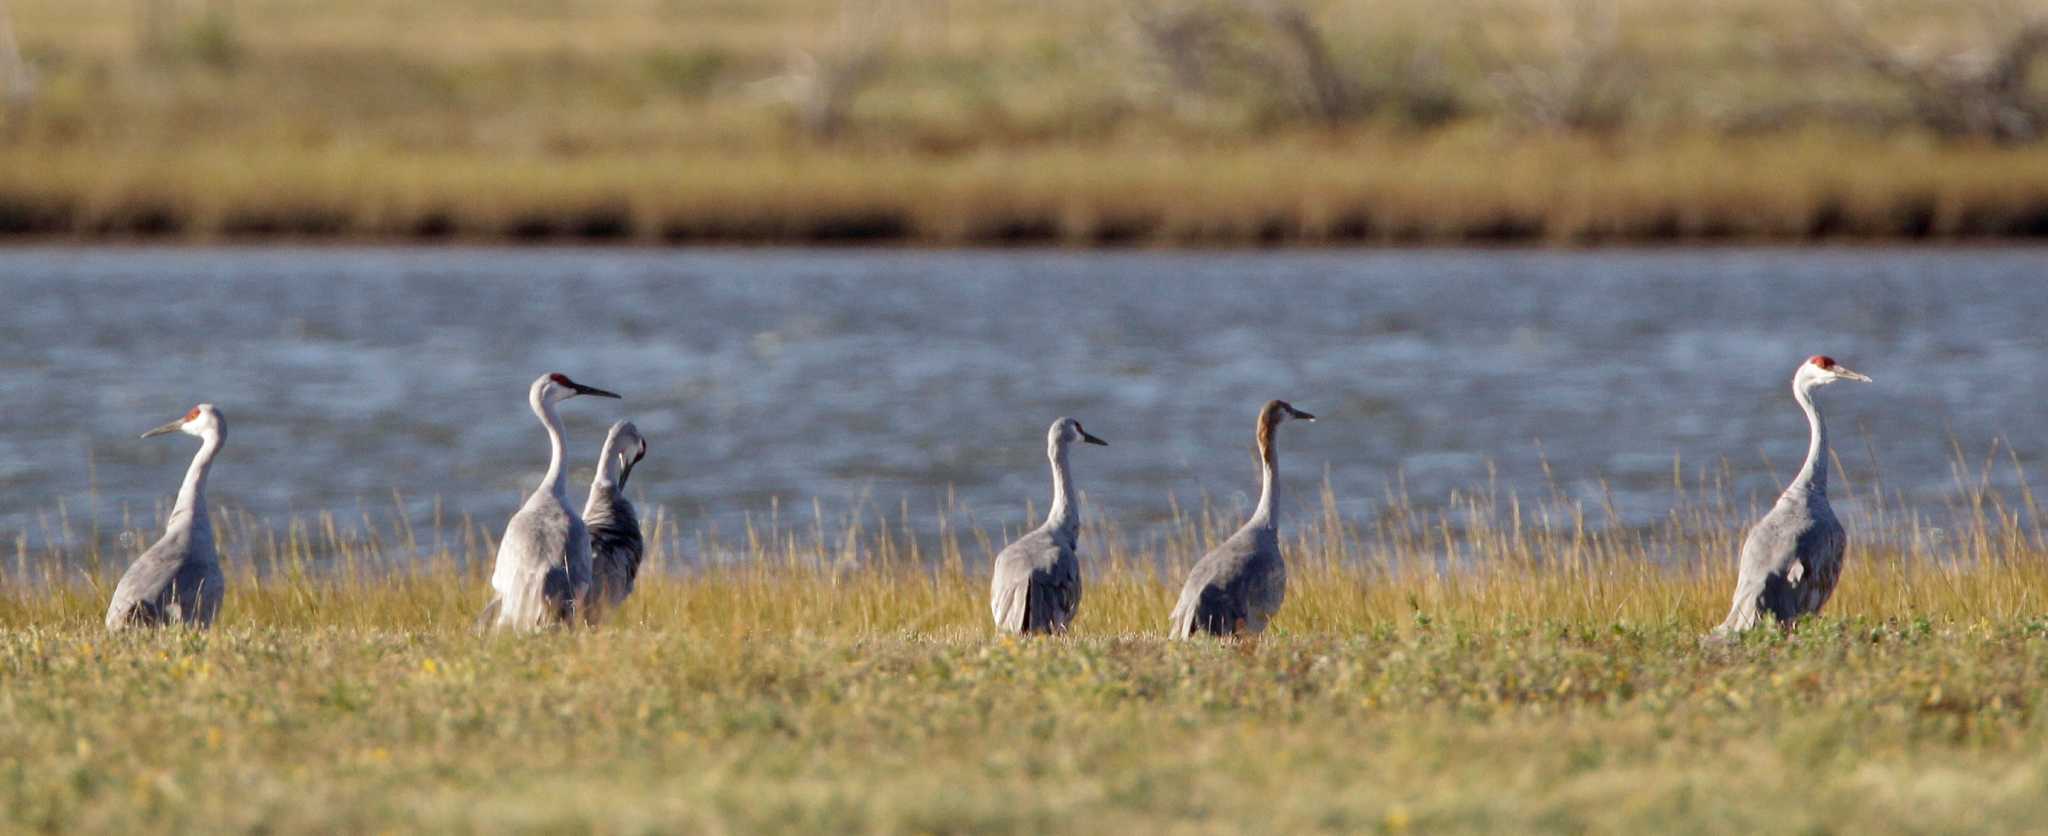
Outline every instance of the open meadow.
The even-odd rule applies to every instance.
[[[0,33],[0,234],[42,239],[716,242],[1163,245],[2040,238],[2048,227],[2048,22],[2037,4],[1999,0],[1845,0],[1823,3],[1572,0],[1053,0],[759,0],[240,2],[184,0],[10,0],[15,61]]]
[[[1896,510],[1879,484],[1846,485],[1853,544],[1843,585],[1824,618],[1724,645],[1701,640],[1725,610],[1742,525],[1757,509],[1701,488],[1662,525],[1632,529],[1570,501],[1463,495],[1437,513],[1408,508],[1395,495],[1371,525],[1344,522],[1327,493],[1289,528],[1290,596],[1272,631],[1257,643],[1167,642],[1165,616],[1188,559],[1236,521],[1191,509],[1165,537],[1138,544],[1110,525],[1085,530],[1089,587],[1072,636],[1027,641],[992,636],[986,608],[986,556],[1005,532],[952,529],[937,540],[906,535],[886,513],[765,525],[714,543],[656,515],[647,523],[654,574],[610,625],[513,639],[475,634],[495,526],[452,521],[430,528],[322,515],[275,528],[246,514],[224,514],[221,529],[232,589],[216,631],[107,636],[99,622],[110,577],[127,557],[120,531],[77,535],[69,551],[17,548],[0,607],[0,830],[380,830],[1100,832],[1400,831],[1796,832],[2013,831],[2048,816],[2048,731],[2036,710],[2048,696],[2048,547],[2031,493],[1987,490],[1989,472],[1958,466],[1955,505],[1939,520]]]
[[[2040,250],[2007,244],[2048,238],[2048,7],[2035,0],[359,0],[0,0],[0,399],[11,404],[0,455],[0,834],[177,832],[2008,833],[2047,823],[2048,529],[2027,478],[2046,464]],[[579,553],[570,511],[504,532],[544,466],[559,496],[602,490],[626,448],[596,445],[628,420],[647,561],[634,596],[600,625],[514,636],[479,631],[500,538],[533,546],[528,578]],[[1828,493],[1850,540],[1840,586],[1820,616],[1723,640],[1706,634],[1728,612],[1742,538],[1796,471]],[[1083,597],[1072,632],[1049,638],[998,637],[988,608],[993,556],[1044,516],[1047,421],[1083,420],[1113,446],[1053,457],[1061,497],[1077,497]],[[102,623],[122,571],[161,535],[191,440],[203,438],[183,495],[208,507],[227,599],[214,629],[110,632]],[[1168,614],[1194,561],[1238,527],[1254,492],[1279,505],[1288,594],[1269,631],[1253,640],[1167,640]],[[1830,393],[1832,448],[1810,391],[1853,364],[1865,386]],[[1320,415],[1273,454],[1272,403]],[[1287,252],[1066,252],[1049,247],[1281,247]],[[213,571],[198,535],[163,553]],[[553,412],[566,387],[606,394]],[[1776,246],[1928,240],[1938,246]]]

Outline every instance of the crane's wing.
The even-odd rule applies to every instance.
[[[992,589],[991,608],[994,624],[1001,633],[1020,633],[1024,631],[1025,621],[1029,611],[1030,581],[1026,580],[995,585]]]
[[[605,608],[616,607],[631,594],[643,558],[644,544],[636,513],[631,503],[615,495],[601,495],[594,490],[583,516],[589,535],[592,569],[593,603]]]
[[[564,558],[561,564],[553,568],[544,575],[542,595],[548,614],[562,623],[572,623],[585,607],[592,584],[591,544],[587,528],[578,519],[568,518],[562,542]]]
[[[1227,584],[1214,581],[1196,587],[1192,585],[1184,591],[1173,615],[1174,638],[1190,638],[1201,633],[1225,636],[1232,634],[1249,621],[1248,603]]]
[[[129,626],[146,626],[164,624],[169,619],[170,593],[190,547],[190,536],[181,531],[167,534],[148,549],[125,570],[113,593],[105,621],[107,628],[114,629]]]
[[[1715,632],[1720,634],[1737,633],[1754,628],[1766,612],[1787,623],[1798,615],[1795,588],[1804,578],[1806,568],[1801,561],[1800,544],[1814,521],[1798,506],[1784,505],[1775,508],[1756,524],[1745,538],[1740,555],[1738,579],[1728,616]]]
[[[1022,631],[1032,633],[1065,633],[1077,613],[1081,592],[1081,582],[1076,554],[1065,546],[1057,546],[1050,566],[1033,570],[1025,587],[1026,604],[1022,622]]]
[[[499,546],[491,583],[495,596],[496,625],[502,628],[531,629],[545,623],[549,617],[548,595],[551,575],[556,576],[555,587],[567,586],[567,571],[561,560],[566,550],[566,525],[551,525],[550,515],[529,505],[511,517]]]
[[[1001,631],[1014,633],[1025,631],[1029,625],[1034,577],[1044,567],[1049,567],[1057,557],[1057,546],[1041,531],[1034,531],[1005,547],[997,556],[992,573],[990,606],[995,626]]]
[[[1260,586],[1260,580],[1246,573],[1261,568],[1255,565],[1260,546],[1259,534],[1247,524],[1201,559],[1192,570],[1172,616],[1172,635],[1177,638],[1188,638],[1199,632],[1227,635],[1236,632],[1239,625],[1250,624],[1254,594],[1263,594],[1272,590]]]
[[[1234,610],[1228,588],[1228,556],[1220,552],[1211,552],[1193,567],[1170,617],[1170,636],[1174,638],[1190,638],[1199,632],[1215,632],[1213,622],[1219,616]]]

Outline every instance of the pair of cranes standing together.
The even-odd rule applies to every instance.
[[[1267,401],[1259,413],[1256,436],[1262,479],[1259,501],[1251,517],[1239,529],[1195,564],[1170,616],[1170,635],[1187,639],[1197,634],[1258,635],[1277,611],[1285,598],[1286,568],[1279,546],[1277,521],[1279,494],[1276,430],[1281,423],[1294,420],[1313,422],[1316,417],[1280,400]],[[1087,433],[1077,420],[1061,417],[1048,429],[1047,450],[1052,467],[1054,494],[1045,523],[1005,547],[995,559],[989,606],[997,629],[1011,633],[1065,633],[1078,611],[1083,589],[1076,544],[1081,520],[1073,504],[1067,452],[1076,441],[1106,446],[1106,442]]]
[[[550,436],[550,465],[540,485],[511,518],[499,546],[491,582],[493,596],[480,619],[480,627],[533,628],[552,623],[594,622],[604,610],[616,607],[630,594],[644,549],[636,515],[622,491],[631,469],[646,454],[646,444],[630,421],[615,422],[608,433],[583,513],[579,516],[568,502],[564,464],[565,438],[556,409],[558,402],[582,395],[619,399],[615,393],[579,384],[556,372],[534,380],[528,401]]]
[[[549,467],[542,481],[507,525],[491,580],[492,597],[480,621],[487,628],[521,630],[596,620],[631,594],[643,547],[637,518],[622,489],[648,445],[627,420],[611,425],[584,510],[579,515],[569,504],[564,466],[565,441],[556,406],[576,396],[621,397],[553,373],[534,380],[528,400],[551,440]],[[1847,539],[1826,498],[1828,435],[1814,393],[1838,381],[1871,381],[1825,355],[1803,361],[1792,378],[1793,394],[1809,421],[1810,447],[1802,467],[1771,509],[1745,536],[1731,610],[1714,632],[1723,636],[1757,627],[1766,614],[1785,626],[1824,607],[1840,576]],[[222,602],[224,582],[203,498],[207,473],[225,438],[225,422],[212,404],[200,404],[182,417],[143,434],[144,438],[180,431],[203,439],[176,500],[165,535],[129,567],[114,592],[105,621],[109,629],[170,624],[210,626]],[[1174,637],[1260,635],[1285,599],[1286,569],[1278,538],[1279,481],[1275,433],[1282,422],[1316,419],[1282,400],[1268,401],[1259,412],[1256,435],[1262,478],[1259,503],[1245,524],[1195,564],[1171,614],[1170,634]],[[1014,633],[1064,633],[1078,612],[1083,590],[1077,543],[1080,525],[1067,457],[1073,443],[1107,444],[1064,416],[1048,428],[1047,451],[1052,470],[1053,498],[1045,523],[1006,546],[995,559],[990,609],[998,630]]]

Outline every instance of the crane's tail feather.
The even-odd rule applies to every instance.
[[[1012,586],[1003,592],[994,613],[998,630],[1005,633],[1019,633],[1026,632],[1030,626],[1028,619],[1030,610],[1029,583]]]
[[[154,602],[143,600],[130,605],[124,610],[118,610],[107,619],[107,626],[111,629],[143,628],[163,626],[167,620],[162,610],[158,608]]]
[[[1725,640],[1755,628],[1760,621],[1764,610],[1762,600],[1757,596],[1738,593],[1725,620],[1711,631],[1711,635]]]
[[[477,620],[476,629],[479,633],[488,632],[496,621],[501,608],[501,600],[494,596],[490,602],[484,607]]]
[[[1193,637],[1193,608],[1184,599],[1172,612],[1170,616],[1169,637],[1175,639],[1188,639]]]

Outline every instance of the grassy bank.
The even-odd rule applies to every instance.
[[[1766,630],[1728,647],[1699,641],[1725,609],[1741,527],[1756,509],[1707,485],[1682,487],[1666,524],[1627,530],[1596,506],[1469,494],[1427,513],[1392,495],[1369,523],[1338,518],[1329,497],[1289,526],[1290,596],[1272,631],[1258,644],[1170,643],[1161,634],[1186,563],[1233,525],[1232,515],[1192,509],[1167,535],[1139,542],[1097,519],[1082,536],[1090,583],[1073,636],[1021,642],[989,636],[983,572],[1005,533],[949,525],[938,540],[911,539],[887,514],[774,516],[723,542],[649,514],[652,576],[604,628],[507,639],[473,635],[496,525],[319,516],[275,526],[231,511],[219,514],[232,587],[218,630],[109,637],[98,627],[108,583],[151,528],[73,534],[59,509],[51,546],[18,544],[0,606],[0,830],[234,829],[268,831],[533,828],[583,830],[1587,832],[2012,831],[2048,816],[2048,726],[2035,711],[2048,696],[2048,545],[2030,492],[1990,490],[1991,474],[1959,469],[1955,503],[1937,519],[1906,512],[1876,483],[1837,480],[1855,546],[1830,612],[1788,635]]]
[[[1599,621],[1533,624],[1447,622],[1379,634],[1285,633],[1252,650],[1100,634],[1021,644],[956,633],[737,634],[692,623],[487,642],[456,631],[231,626],[212,634],[109,638],[89,628],[49,627],[0,633],[0,670],[10,683],[0,706],[0,818],[6,829],[87,832],[181,829],[287,832],[382,829],[675,831],[1209,831],[1995,832],[2026,828],[2048,813],[2040,704],[2048,662],[2044,622],[1935,618],[1926,623],[1850,617],[1729,649],[1702,648],[1690,626]]]
[[[22,239],[533,241],[1154,245],[2038,238],[2048,234],[2048,143],[1944,122],[1942,102],[1971,100],[1961,79],[1930,99],[1926,85],[1872,68],[1875,48],[1972,67],[1998,55],[2014,4],[1870,1],[1852,24],[1813,5],[1736,0],[1714,3],[1467,3],[1005,2],[517,3],[207,3],[30,0],[8,4],[30,81],[0,112],[0,234]],[[2036,77],[2019,85],[2014,114],[2048,98]]]

